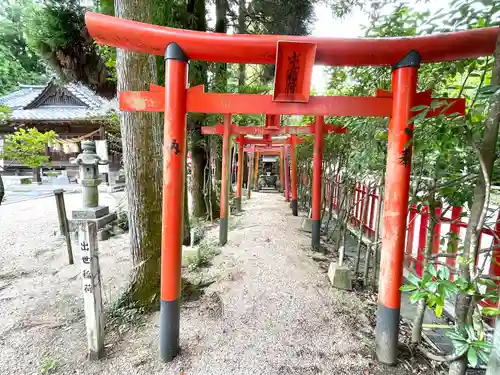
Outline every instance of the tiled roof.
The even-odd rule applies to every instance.
[[[19,90],[0,98],[0,104],[6,105],[12,109],[11,120],[15,122],[30,121],[70,121],[98,119],[103,117],[116,108],[116,103],[101,97],[82,84],[78,83],[72,83],[64,85],[59,85],[53,79],[45,86],[21,86]]]
[[[43,90],[46,86],[30,86],[26,85],[20,87],[20,89],[5,96],[0,98],[0,103],[11,108],[13,110],[17,109],[21,109],[28,104],[34,100]]]

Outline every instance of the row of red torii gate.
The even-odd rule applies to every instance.
[[[241,153],[245,144],[253,146],[253,151],[275,151],[272,136],[290,134],[290,138],[284,141],[291,152],[292,202],[296,199],[296,183],[295,149],[299,134],[314,134],[312,210],[313,229],[311,246],[319,246],[320,230],[322,154],[324,133],[333,132],[343,133],[345,129],[325,124],[324,116],[365,116],[389,118],[382,247],[376,332],[376,353],[379,361],[389,364],[396,363],[399,324],[402,275],[411,165],[411,141],[413,126],[409,121],[413,116],[412,108],[418,105],[431,105],[431,92],[416,92],[419,64],[479,57],[493,54],[499,29],[495,27],[409,38],[352,39],[253,35],[231,35],[191,31],[155,26],[93,13],[86,13],[86,21],[89,32],[98,43],[148,54],[164,55],[166,62],[165,77],[166,87],[151,85],[150,91],[120,92],[120,109],[124,111],[152,111],[165,113],[163,171],[163,186],[160,329],[160,356],[163,361],[170,361],[179,353],[179,333],[184,181],[186,154],[186,113],[223,114],[224,123],[204,130],[205,134],[219,134],[223,136],[223,160],[220,243],[225,244],[227,240],[227,227],[230,136],[237,135]],[[188,59],[218,62],[252,64],[275,64],[274,95],[206,93],[202,85],[187,89]],[[375,97],[309,96],[313,64],[336,66],[392,66],[392,92],[378,90]],[[262,127],[242,127],[232,123],[232,114],[266,114],[266,124]],[[307,127],[279,126],[279,115],[306,115],[315,117],[315,123]],[[464,99],[440,99],[446,102],[444,114],[463,113],[465,109]],[[441,107],[427,112],[429,117],[444,113]],[[241,198],[241,176],[239,176],[237,197]],[[261,140],[247,139],[248,135],[262,135]],[[292,213],[297,214],[295,202]]]

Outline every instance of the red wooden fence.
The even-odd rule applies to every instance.
[[[433,229],[432,253],[457,252],[461,241],[464,237],[467,224],[467,216],[461,214],[467,210],[462,207],[449,207],[445,206],[436,209],[435,214],[438,220]],[[419,211],[415,204],[410,209],[408,215],[406,244],[405,248],[407,264],[409,268],[414,266],[417,274],[422,275],[422,266],[430,217],[428,207],[422,207]],[[365,183],[356,183],[354,190],[354,201],[349,220],[352,225],[359,228],[361,222],[364,233],[372,240],[375,236],[375,226],[380,190],[377,186],[369,185]],[[500,208],[496,214],[496,222],[492,225],[491,218],[482,229],[480,237],[480,249],[486,249],[493,248],[491,258],[487,258],[487,253],[480,254],[476,262],[477,266],[481,267],[485,264],[483,272],[492,276],[500,276]],[[333,180],[327,181],[326,197],[332,196],[334,209],[339,209],[342,185],[340,176],[336,176]],[[450,277],[454,278],[453,271],[456,266],[456,257],[440,257],[434,260],[438,263],[445,263],[451,267]],[[362,214],[363,201],[368,196],[366,211]]]

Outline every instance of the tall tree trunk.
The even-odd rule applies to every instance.
[[[227,0],[215,0],[216,8],[216,16],[215,33],[227,33],[227,21],[226,16],[228,4],[227,5]],[[215,81],[216,85],[215,90],[219,92],[225,92],[227,89],[227,63],[216,63]]]
[[[187,246],[191,245],[191,239],[190,222],[189,215],[188,196],[188,192],[187,169],[187,164],[186,167],[184,183],[184,201],[183,218],[184,216],[183,223],[183,246]]]
[[[485,122],[485,128],[481,144],[478,149],[478,155],[481,168],[478,180],[474,190],[474,196],[470,215],[464,240],[463,257],[466,261],[459,264],[458,276],[463,277],[466,281],[470,281],[475,271],[475,261],[477,256],[479,245],[479,238],[486,215],[488,207],[490,185],[494,163],[496,156],[496,147],[498,136],[500,120],[500,93],[497,89],[496,92],[490,99],[488,116]],[[464,294],[459,294],[457,298],[456,309],[456,323],[459,329],[463,328],[471,314],[468,314],[472,301],[471,296]],[[500,84],[500,32],[496,41],[495,58],[490,85],[497,88]],[[467,365],[467,360],[464,355],[462,358],[451,363],[449,373],[451,375],[464,375]]]
[[[206,201],[204,189],[205,183],[205,170],[209,165],[209,161],[207,157],[206,148],[209,147],[207,140],[201,133],[201,128],[205,119],[204,115],[194,114],[190,114],[188,123],[190,130],[190,148],[192,160],[192,178],[190,190],[191,194],[193,207],[192,212],[193,216],[199,218],[205,218],[209,217],[209,208]],[[185,27],[199,31],[207,31],[205,1],[190,1],[187,7],[190,23]],[[190,86],[204,84],[207,80],[207,64],[204,62],[194,61],[190,63],[189,80]],[[212,216],[216,216],[219,210],[216,201],[212,201],[210,205],[212,209]],[[207,193],[209,197],[214,197],[211,191]],[[211,184],[206,185],[211,187]]]
[[[162,184],[162,126],[159,114],[144,112],[120,112],[120,121],[129,213],[129,230],[132,258],[134,266],[132,280],[123,302],[127,304],[137,304],[144,307],[150,307],[153,302],[158,300],[160,279],[160,261],[162,222],[161,218]],[[117,73],[119,90],[143,91],[148,89],[149,84],[156,81],[156,64],[153,56],[117,49]],[[151,23],[152,19],[151,1],[143,0],[115,0],[116,16],[141,22]]]
[[[238,34],[244,34],[247,32],[246,27],[246,0],[239,0],[238,13]],[[238,64],[238,81],[239,91],[241,92],[245,84],[246,74],[245,75],[246,64]]]
[[[5,192],[2,176],[0,172],[0,206],[2,203],[3,199],[5,195]]]

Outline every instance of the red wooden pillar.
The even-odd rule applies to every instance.
[[[368,215],[368,204],[367,200],[369,200],[369,194],[370,192],[366,184],[363,184],[363,198],[362,209],[363,215],[361,219],[362,220],[361,231],[364,233],[366,229],[367,225]]]
[[[388,133],[388,148],[386,166],[386,171],[384,211],[384,228],[379,280],[379,299],[377,315],[376,336],[376,352],[378,360],[383,363],[392,364],[396,363],[399,328],[401,294],[400,289],[402,282],[406,227],[410,182],[411,160],[411,147],[409,143],[413,129],[412,125],[408,123],[412,115],[411,109],[414,105],[414,99],[416,94],[417,78],[418,69],[420,64],[420,55],[415,51],[411,51],[393,67],[392,78],[393,108]]]
[[[297,188],[297,176],[296,153],[296,135],[292,133],[291,138],[291,152],[290,154],[291,160],[291,204],[292,212],[293,216],[298,216]]]
[[[289,151],[288,149],[288,145],[284,145],[286,146],[283,146],[284,154],[284,165],[285,185],[285,190],[284,188],[285,194],[285,201],[290,201],[290,171],[288,159],[288,155]]]
[[[231,156],[230,152],[231,150],[230,143],[231,131],[232,115],[224,115],[224,128],[222,154],[222,173],[220,207],[220,220],[219,243],[222,246],[227,243],[228,230],[229,200],[230,170]]]
[[[247,199],[251,199],[251,186],[253,178],[254,168],[254,164],[253,166],[254,160],[254,153],[248,153],[248,164],[247,183]]]
[[[236,205],[236,209],[239,213],[241,210],[242,190],[243,176],[244,149],[244,135],[239,135],[238,154],[237,178],[236,197],[235,201]]]
[[[280,192],[284,192],[284,177],[283,160],[284,156],[283,153],[283,149],[281,146],[280,150],[279,161],[279,172],[280,186],[279,190]]]
[[[259,166],[260,154],[259,152],[255,152],[254,155],[254,169],[253,190],[257,192],[259,191],[258,181],[259,175]]]
[[[316,120],[314,138],[313,161],[313,170],[312,193],[312,248],[319,248],[320,244],[321,211],[321,201],[322,169],[323,147],[323,136],[324,116],[317,116]]]
[[[456,254],[458,247],[460,232],[460,227],[459,223],[461,220],[462,207],[458,206],[458,207],[452,207],[451,218],[452,221],[450,227],[450,231],[452,234],[448,244],[448,252],[453,253],[451,254]],[[446,260],[447,265],[449,265],[452,271],[451,273],[453,278],[456,262],[456,257],[447,257]]]
[[[426,247],[427,235],[429,219],[429,214],[428,207],[424,206],[420,212],[421,220],[420,218],[419,236],[417,253],[416,272],[417,276],[422,276],[423,272],[424,253]]]
[[[376,193],[378,188],[379,187],[375,186],[371,194],[370,212],[369,219],[369,223],[368,225],[370,229],[369,230],[370,236],[374,236],[374,225],[373,227],[375,215],[374,217],[376,203],[377,197]]]
[[[187,129],[186,125],[187,67],[188,58],[176,43],[170,43],[165,52],[166,65],[165,74],[165,105],[164,128],[163,161],[162,231],[161,258],[160,349],[160,357],[163,362],[170,362],[179,353],[180,292],[181,288],[181,259],[182,255],[184,187],[186,152],[187,143],[186,138]]]

